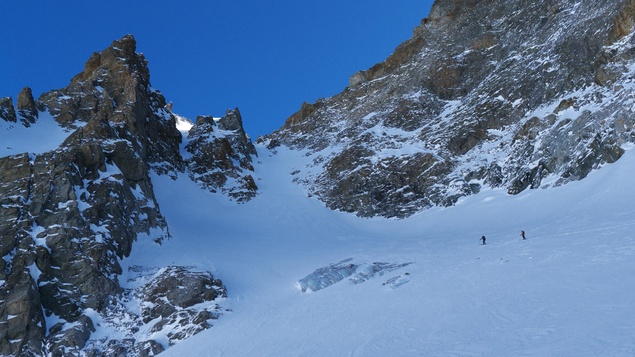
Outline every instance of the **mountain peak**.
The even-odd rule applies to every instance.
[[[113,48],[119,48],[126,52],[124,53],[134,54],[136,51],[136,40],[132,34],[127,34],[118,40],[114,40],[110,47]]]
[[[73,80],[84,81],[98,77],[104,74],[104,69],[114,74],[119,73],[134,74],[143,80],[143,82],[149,83],[149,71],[147,65],[147,61],[144,55],[136,52],[136,39],[131,35],[126,35],[120,39],[113,41],[111,45],[102,51],[93,53],[84,66],[84,70],[76,76]]]

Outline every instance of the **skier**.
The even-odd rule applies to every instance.
[[[482,244],[485,245],[486,243],[486,237],[483,235],[480,240],[482,240]]]
[[[525,231],[523,230],[521,230],[521,236],[524,241],[526,239],[525,235]]]

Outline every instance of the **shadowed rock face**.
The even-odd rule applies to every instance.
[[[301,110],[289,118],[283,127],[265,139],[295,148],[308,149],[315,160],[311,172],[319,172],[300,180],[309,192],[332,208],[368,216],[405,217],[433,205],[452,205],[462,196],[472,194],[485,187],[504,187],[512,194],[531,188],[562,184],[583,178],[592,170],[620,158],[625,143],[633,142],[635,118],[631,97],[635,46],[632,33],[635,16],[635,1],[507,0],[482,1],[437,0],[427,18],[414,30],[413,37],[399,46],[387,60],[352,76],[349,87],[334,97],[303,104]]]

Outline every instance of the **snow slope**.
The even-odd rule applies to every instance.
[[[15,123],[3,121],[0,121],[0,134],[2,138],[0,145],[0,157],[3,157],[27,152],[30,153],[38,154],[53,150],[60,146],[74,129],[85,124],[78,121],[73,129],[60,126],[48,112],[39,112],[37,121],[26,128],[20,121]]]
[[[164,175],[152,177],[160,208],[168,221],[172,238],[160,246],[141,238],[123,264],[153,267],[178,264],[209,270],[226,284],[229,297],[219,303],[226,310],[212,328],[166,350],[165,356],[602,356],[634,356],[635,350],[635,210],[634,200],[635,150],[630,150],[616,163],[591,173],[586,179],[557,188],[529,190],[513,197],[500,190],[488,190],[461,200],[455,207],[431,209],[403,220],[365,219],[327,209],[292,181],[292,173],[309,161],[302,153],[278,148],[277,155],[258,145],[259,156],[255,170],[261,194],[248,203],[238,205],[221,196],[205,192],[184,176],[174,181]],[[409,264],[354,285],[349,276],[319,291],[303,293],[295,284],[317,270],[342,262],[368,268],[374,263]],[[479,245],[481,235],[487,235],[487,246]],[[520,229],[527,231],[527,241],[520,240]]]

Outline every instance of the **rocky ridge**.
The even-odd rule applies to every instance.
[[[144,56],[136,51],[136,42],[132,36],[125,36],[101,52],[93,54],[79,74],[64,88],[45,93],[35,100],[28,86],[20,92],[15,109],[11,98],[0,98],[0,128],[7,137],[21,126],[32,132],[43,124],[58,127],[63,135],[57,148],[42,152],[15,152],[0,158],[0,249],[3,257],[0,261],[0,354],[28,356],[51,355],[150,355],[168,347],[143,335],[123,336],[124,340],[93,341],[91,337],[96,321],[124,316],[158,332],[165,330],[180,330],[179,334],[168,339],[170,344],[210,326],[208,322],[219,314],[208,309],[192,310],[193,301],[211,301],[227,295],[221,282],[208,273],[195,274],[181,267],[169,268],[170,274],[160,274],[136,293],[125,291],[117,278],[123,273],[119,261],[130,254],[136,239],[151,239],[158,243],[170,237],[169,229],[154,195],[150,172],[168,176],[195,175],[189,170],[210,157],[196,153],[211,150],[224,159],[241,152],[241,174],[246,176],[254,149],[244,132],[238,111],[232,111],[220,126],[233,133],[219,149],[218,142],[207,143],[205,148],[196,148],[197,140],[190,141],[192,157],[184,159],[180,148],[183,138],[162,94],[151,87],[149,70]],[[175,275],[189,297],[165,297],[162,311],[140,309],[143,316],[137,316],[129,309],[116,307],[126,295],[137,294],[140,306],[161,306],[156,300],[160,290],[174,286]],[[230,189],[233,181],[224,180],[215,187],[246,201],[256,193],[255,183],[244,196],[243,191]],[[238,177],[233,166],[218,166],[217,177]],[[201,164],[209,168],[222,161],[216,157]]]
[[[331,208],[365,216],[406,217],[428,207],[453,205],[462,197],[487,188],[503,187],[512,195],[529,188],[549,187],[584,178],[590,171],[617,160],[635,139],[632,89],[635,72],[633,28],[635,16],[635,2],[631,0],[611,1],[570,0],[508,1],[436,0],[428,17],[414,30],[413,37],[399,46],[387,60],[352,76],[349,87],[336,96],[304,104],[280,129],[266,138],[271,145],[281,144],[304,151],[312,162],[294,171],[296,181]]]

